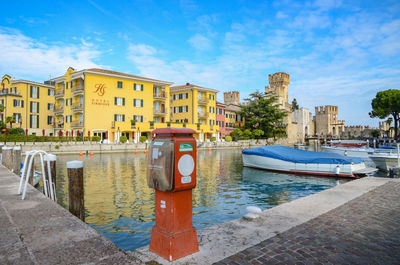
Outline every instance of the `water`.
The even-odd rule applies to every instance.
[[[242,167],[241,150],[216,150],[211,152],[205,151],[198,151],[197,186],[193,191],[193,223],[197,230],[241,217],[246,213],[245,206],[254,205],[265,209],[330,188],[347,180],[341,180],[276,173]],[[124,250],[131,250],[149,244],[152,226],[154,226],[154,191],[146,186],[146,158],[144,153],[135,154],[128,153],[124,154],[96,154],[92,157],[83,155],[84,167],[85,205],[86,223],[107,237]],[[68,186],[66,162],[79,159],[79,155],[60,155],[57,159],[57,200],[60,205],[68,210]]]

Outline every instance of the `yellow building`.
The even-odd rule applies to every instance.
[[[0,103],[5,106],[4,112],[0,114],[0,120],[6,123],[6,117],[13,116],[16,122],[12,125],[15,128],[21,128],[28,130],[28,134],[32,134],[40,136],[44,134],[47,136],[52,136],[54,132],[53,130],[54,118],[53,110],[54,106],[54,85],[46,84],[25,80],[13,80],[9,75],[4,75],[1,82]],[[10,127],[9,123],[6,127]]]
[[[169,119],[168,113],[169,105],[168,99],[170,82],[141,77],[124,73],[100,69],[88,69],[77,71],[70,67],[65,75],[52,79],[56,87],[55,97],[56,101],[55,112],[56,120],[55,133],[72,136],[83,135],[100,136],[102,140],[106,139],[111,142],[118,142],[121,135],[126,136],[129,141],[137,141],[142,134],[148,135],[159,124],[165,124]],[[130,122],[134,120],[134,125]]]
[[[201,141],[209,139],[213,136],[219,139],[219,126],[216,125],[216,98],[217,90],[206,88],[188,83],[186,85],[170,87],[170,99],[171,103],[170,112],[170,118],[172,122],[186,123],[199,125],[201,129],[196,131],[200,132],[197,138]]]

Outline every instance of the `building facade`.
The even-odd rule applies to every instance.
[[[292,121],[295,125],[296,123],[297,138],[299,142],[303,142],[308,136],[313,136],[314,134],[314,124],[312,114],[307,108],[300,107],[302,108],[296,110],[292,112]]]
[[[56,86],[55,99],[55,111],[56,121],[54,130],[57,135],[79,136],[84,135],[99,136],[104,140],[117,143],[122,135],[127,137],[129,141],[137,141],[140,136],[149,134],[157,124],[169,121],[168,111],[169,107],[169,86],[173,83],[118,72],[94,68],[77,71],[70,67],[65,75],[52,79]]]
[[[193,124],[201,127],[200,131],[199,140],[201,141],[209,139],[212,137],[219,139],[219,127],[216,122],[216,114],[217,110],[216,103],[216,95],[219,91],[212,89],[203,87],[188,83],[184,85],[171,87],[170,92],[170,118],[171,122]]]
[[[55,100],[54,95],[54,85],[46,84],[25,80],[14,80],[8,75],[4,75],[1,82],[0,99],[0,104],[5,106],[4,112],[0,114],[0,120],[6,123],[7,117],[12,116],[16,122],[12,124],[6,124],[7,127],[22,128],[30,135],[47,136],[52,136],[54,133],[53,129],[54,121],[54,114],[53,112]]]

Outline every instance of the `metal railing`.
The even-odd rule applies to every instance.
[[[71,123],[71,127],[83,127],[83,120],[80,120],[76,121],[72,121]]]
[[[74,92],[79,92],[84,90],[84,86],[80,84],[80,85],[75,86],[71,88],[71,91]]]
[[[71,108],[73,110],[78,110],[83,109],[84,105],[83,107],[83,103],[76,103],[72,105]]]
[[[165,92],[160,92],[158,93],[153,93],[153,97],[157,99],[166,99],[166,95]]]
[[[62,88],[60,89],[56,89],[55,92],[55,97],[59,96],[63,96],[64,94],[64,89]]]
[[[164,110],[166,109],[158,109],[154,108],[153,110],[153,114],[156,115],[167,115],[166,111]]]
[[[203,104],[208,104],[209,102],[210,101],[206,98],[199,97],[198,99],[198,103]]]
[[[198,115],[199,118],[208,118],[208,112],[199,112]]]

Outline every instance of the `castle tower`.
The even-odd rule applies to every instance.
[[[271,92],[276,94],[275,95],[278,97],[278,101],[282,106],[286,106],[286,104],[289,104],[288,95],[288,87],[290,83],[290,75],[286,73],[282,72],[278,72],[271,75],[270,73],[269,78],[269,86],[265,86],[265,92],[267,93]]]
[[[232,91],[230,92],[224,92],[224,104],[229,105],[240,105],[240,93],[237,91]]]

